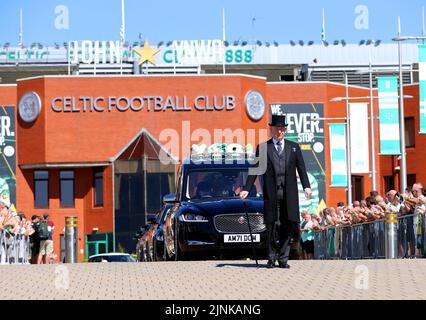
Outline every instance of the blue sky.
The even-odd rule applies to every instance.
[[[326,36],[328,41],[344,39],[348,42],[357,42],[362,39],[380,40],[389,43],[397,31],[397,17],[401,16],[402,31],[403,35],[420,35],[422,28],[422,6],[426,6],[426,0],[385,1],[381,0],[323,0],[317,1],[295,0],[182,0],[178,1],[170,0],[154,1],[126,0],[126,39],[132,42],[139,39],[140,33],[154,45],[161,41],[175,40],[222,39],[222,8],[225,8],[227,40],[233,41],[238,39],[247,40],[277,41],[281,43],[302,39],[306,41],[313,40],[317,43],[321,42],[322,8],[326,11]],[[121,0],[0,0],[0,43],[11,42],[13,46],[18,44],[19,22],[19,8],[24,10],[24,42],[28,44],[35,42],[46,44],[61,43],[72,40],[119,40],[121,20]],[[55,14],[55,8],[60,5],[65,5],[69,11],[69,29],[58,30],[54,25],[59,14]],[[361,16],[354,11],[361,5],[368,9],[368,28],[356,28],[356,21]]]

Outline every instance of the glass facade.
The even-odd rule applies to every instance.
[[[136,142],[130,145],[114,163],[114,172],[115,224],[115,250],[123,250],[128,253],[135,252],[136,243],[132,238],[142,225],[146,224],[147,216],[156,213],[162,209],[162,197],[167,194],[175,192],[175,164],[163,165],[159,159],[159,154],[160,146],[147,135],[143,134]]]

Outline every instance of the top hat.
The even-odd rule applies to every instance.
[[[285,116],[277,115],[272,115],[271,120],[269,124],[269,126],[276,126],[285,127],[289,125],[286,122]]]

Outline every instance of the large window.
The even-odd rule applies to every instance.
[[[48,190],[49,186],[48,179],[49,181],[49,175],[48,171],[34,171],[34,197],[35,205],[34,203],[35,208],[48,208],[49,202],[49,194]]]
[[[60,204],[61,208],[74,208],[74,171],[60,171]]]
[[[103,171],[96,170],[95,172],[94,170],[94,206],[97,207],[101,207],[104,205],[103,198]]]
[[[415,146],[415,124],[414,117],[409,117],[405,118],[405,143],[407,148],[414,148]]]

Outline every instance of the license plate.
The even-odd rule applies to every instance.
[[[227,243],[242,243],[251,242],[250,234],[227,234],[225,235],[224,236],[224,242]],[[253,234],[253,242],[260,242],[260,234]]]

